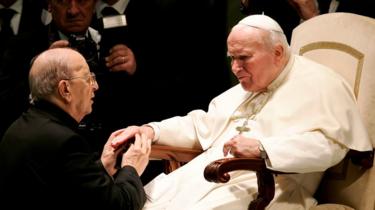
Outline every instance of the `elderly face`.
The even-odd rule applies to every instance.
[[[94,11],[96,0],[49,0],[49,11],[51,12],[54,22],[59,29],[66,34],[75,33],[85,33],[90,25]]]
[[[261,30],[247,26],[242,26],[238,27],[234,27],[227,40],[228,50],[228,55],[232,58],[231,65],[232,71],[239,81],[242,87],[247,91],[258,92],[266,89],[269,84],[275,79],[281,70],[279,63],[280,57],[280,53],[276,48],[269,45],[265,45],[262,39],[267,33]]]
[[[79,121],[85,116],[90,113],[91,114],[94,95],[94,92],[99,88],[94,76],[89,70],[89,68],[85,60],[82,56],[76,56],[71,59],[71,64],[73,69],[77,69],[79,70],[74,72],[71,78],[68,78],[68,81],[71,87],[71,93],[72,97],[70,106],[73,114],[74,113],[76,119],[79,119]]]

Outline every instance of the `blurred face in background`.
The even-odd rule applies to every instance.
[[[14,4],[17,0],[0,0],[0,4],[4,6],[5,7],[9,7]]]
[[[60,31],[61,31],[65,34],[85,34],[91,23],[92,17],[93,17],[96,0],[49,0],[49,10],[52,15],[53,21]]]

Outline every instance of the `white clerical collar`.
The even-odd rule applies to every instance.
[[[98,31],[90,27],[89,27],[85,34],[86,37],[87,35],[88,37],[89,33],[93,41],[97,44],[97,47],[99,50],[99,46],[98,42],[99,43],[101,39],[101,36]],[[60,31],[58,31],[58,36],[59,34],[60,39],[64,40],[68,40],[69,39],[65,34]]]
[[[275,89],[280,86],[280,85],[285,79],[289,73],[292,68],[295,58],[295,57],[292,53],[289,58],[288,62],[284,68],[280,73],[275,80],[274,79],[268,87],[266,89],[271,91]]]
[[[123,14],[130,0],[120,0],[115,3],[116,4],[110,5],[109,5],[105,2],[102,1],[104,0],[99,0],[96,5],[96,14],[97,18],[101,18],[102,16],[101,12],[104,8],[109,6],[115,9],[119,14]]]
[[[19,28],[21,17],[23,6],[23,0],[17,0],[14,4],[9,7],[9,9],[11,9],[15,11],[17,13],[12,17],[11,22],[11,27],[15,35],[16,34],[17,36],[19,29]],[[0,9],[4,8],[4,7],[1,3],[0,5]]]

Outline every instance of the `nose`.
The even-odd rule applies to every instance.
[[[232,59],[231,67],[232,71],[234,72],[232,73],[235,73],[239,72],[242,68],[242,66],[238,60],[234,59],[233,61]]]
[[[94,92],[98,90],[99,88],[99,86],[96,80],[93,82],[93,83],[92,87]]]
[[[79,5],[75,2],[77,1],[74,0],[70,1],[69,5],[68,10],[67,10],[69,15],[74,16],[78,14],[79,12]]]

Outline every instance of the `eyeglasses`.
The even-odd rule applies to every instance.
[[[91,74],[84,76],[79,76],[66,79],[63,80],[67,80],[80,79],[89,79],[90,86],[91,85],[95,85],[97,82],[95,73],[91,72],[89,73]]]

